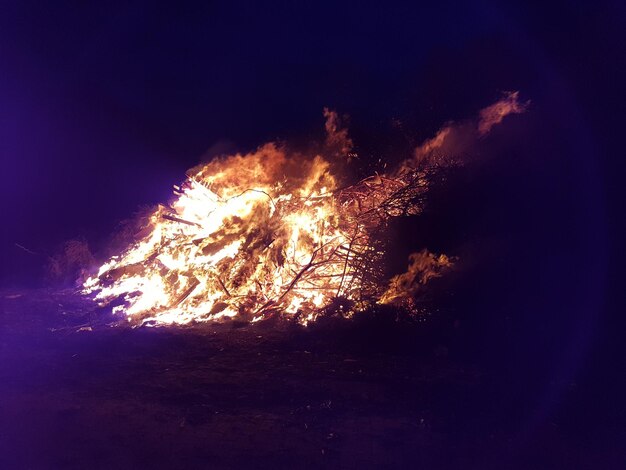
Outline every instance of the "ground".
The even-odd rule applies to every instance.
[[[428,321],[408,324],[368,319],[352,321],[324,320],[308,329],[275,320],[252,325],[233,322],[178,328],[129,328],[71,291],[39,290],[1,292],[0,375],[0,468],[320,468],[527,468],[550,467],[571,468],[595,461],[586,450],[580,450],[553,424],[539,426],[539,440],[521,451],[519,434],[511,425],[524,410],[513,409],[486,372],[474,364],[451,357],[442,335],[435,335]]]

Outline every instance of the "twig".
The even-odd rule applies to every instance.
[[[15,245],[16,246],[26,252],[32,255],[39,255],[39,253],[37,253],[29,249],[18,243],[14,243]]]

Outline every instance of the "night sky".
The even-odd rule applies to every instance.
[[[0,21],[0,151],[3,159],[1,256],[3,284],[38,283],[45,260],[67,239],[84,237],[96,251],[102,248],[120,220],[131,216],[141,206],[166,201],[188,168],[219,153],[249,150],[274,139],[303,144],[322,138],[324,105],[350,116],[350,128],[363,169],[380,158],[397,162],[447,121],[467,119],[508,90],[519,90],[521,98],[533,102],[527,115],[513,118],[476,152],[489,162],[484,170],[468,170],[465,181],[450,188],[439,209],[432,206],[430,223],[418,227],[417,241],[468,256],[463,247],[472,246],[470,256],[481,256],[471,243],[501,242],[527,262],[549,263],[556,279],[564,273],[597,271],[596,282],[608,272],[608,247],[618,222],[608,215],[616,195],[615,162],[609,155],[621,152],[617,137],[622,121],[622,82],[624,9],[615,4],[596,6],[561,4],[548,9],[514,6],[503,9],[486,2],[434,6],[312,3],[263,5],[244,2],[207,2],[194,6],[156,6],[150,1],[101,6],[78,2],[49,5],[17,1],[4,6]],[[527,266],[518,270],[525,277],[544,270]]]
[[[489,312],[480,320],[501,326],[503,309],[516,318],[514,346],[533,340],[538,348],[521,348],[525,367],[547,351],[564,382],[591,360],[586,351],[599,340],[597,333],[611,293],[617,289],[616,262],[609,254],[624,220],[610,215],[619,209],[617,168],[623,154],[620,137],[623,133],[626,11],[621,3],[559,2],[535,8],[523,2],[504,8],[487,1],[424,5],[383,2],[325,3],[203,2],[193,6],[139,1],[115,3],[3,2],[0,18],[0,154],[2,158],[2,231],[0,235],[1,285],[38,284],[45,258],[69,238],[83,237],[100,250],[120,220],[131,216],[140,206],[165,201],[188,168],[218,153],[248,150],[275,138],[304,145],[323,136],[322,110],[326,106],[350,117],[349,128],[364,167],[382,157],[397,161],[448,121],[467,119],[509,90],[519,90],[522,100],[532,100],[527,114],[511,118],[476,150],[479,163],[453,181],[447,191],[435,195],[423,219],[409,223],[409,233],[398,243],[451,253],[467,261],[474,275],[460,280],[459,294],[476,311]],[[473,325],[478,333],[484,324]]]
[[[249,149],[271,139],[310,141],[321,136],[323,106],[351,115],[351,130],[363,159],[398,158],[397,154],[431,136],[445,121],[469,117],[507,90],[520,90],[522,98],[533,100],[532,124],[541,128],[553,126],[564,132],[528,165],[555,165],[546,169],[588,179],[576,192],[595,206],[601,197],[602,163],[593,154],[599,151],[595,137],[608,129],[602,124],[608,110],[617,111],[618,102],[596,102],[595,91],[619,86],[609,72],[624,42],[616,42],[623,11],[614,6],[554,6],[548,11],[526,7],[497,8],[488,2],[417,7],[409,3],[384,6],[366,2],[350,5],[303,3],[268,6],[244,2],[204,2],[196,6],[156,6],[151,2],[127,2],[97,6],[82,2],[44,5],[36,2],[17,2],[4,6],[0,21],[0,142],[4,168],[2,186],[4,228],[1,241],[2,280],[32,279],[37,261],[13,244],[17,243],[41,254],[51,254],[64,239],[83,236],[96,244],[141,205],[166,200],[172,184],[181,180],[185,171],[210,153]]]

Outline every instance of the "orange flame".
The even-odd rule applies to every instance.
[[[240,314],[250,315],[253,321],[275,308],[289,314],[305,312],[304,322],[314,319],[315,311],[337,296],[351,298],[353,272],[346,265],[346,249],[354,237],[353,228],[334,195],[336,180],[329,172],[329,163],[319,156],[307,161],[288,159],[284,149],[268,144],[253,153],[216,161],[191,171],[187,180],[177,191],[177,197],[170,207],[160,206],[150,217],[150,233],[120,256],[114,257],[101,267],[97,276],[89,278],[84,285],[88,293],[97,291],[96,299],[108,299],[123,295],[127,304],[123,309],[129,317],[161,323],[185,323],[195,320],[207,320]]]

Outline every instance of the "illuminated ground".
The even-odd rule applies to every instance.
[[[254,467],[317,468],[324,466],[347,468],[415,468],[422,463],[428,468],[527,468],[541,464],[565,469],[613,458],[602,449],[579,449],[575,441],[555,423],[537,426],[532,436],[521,437],[514,424],[526,413],[523,391],[511,384],[494,383],[493,378],[468,361],[454,359],[448,348],[453,338],[431,322],[410,326],[370,320],[354,324],[331,322],[307,331],[292,326],[263,324],[252,326],[226,324],[183,329],[107,327],[105,314],[69,293],[47,291],[1,292],[2,322],[0,337],[0,468],[213,468]]]

